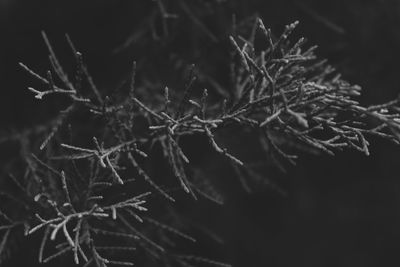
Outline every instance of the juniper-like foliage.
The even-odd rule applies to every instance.
[[[379,136],[398,144],[400,139],[399,98],[384,104],[365,107],[356,100],[362,89],[343,80],[325,60],[319,60],[314,53],[315,47],[306,47],[304,38],[290,43],[289,36],[298,23],[289,24],[280,36],[276,37],[264,25],[260,18],[252,24],[251,34],[241,35],[234,31],[229,38],[232,54],[231,68],[232,88],[219,88],[221,97],[210,97],[207,89],[196,91],[196,66],[191,66],[182,90],[165,87],[150,98],[146,85],[138,83],[137,66],[133,63],[127,90],[116,90],[107,95],[96,86],[80,53],[67,35],[67,40],[75,59],[75,72],[67,73],[58,58],[47,36],[42,33],[49,52],[50,70],[43,75],[22,63],[21,67],[41,85],[27,88],[37,100],[45,102],[54,95],[66,98],[68,104],[55,119],[44,125],[4,139],[18,141],[25,171],[17,176],[10,175],[9,179],[20,192],[17,197],[1,191],[0,220],[0,254],[5,253],[10,236],[23,232],[27,238],[33,235],[41,235],[41,242],[37,245],[38,261],[46,263],[61,257],[69,258],[81,266],[134,265],[137,250],[165,266],[230,266],[224,263],[178,249],[172,238],[181,238],[192,244],[196,240],[186,232],[176,217],[165,222],[152,216],[152,210],[168,204],[173,206],[179,190],[184,192],[192,199],[206,198],[222,205],[223,199],[206,176],[199,176],[181,142],[182,138],[193,135],[206,137],[211,148],[236,171],[245,189],[250,190],[250,177],[263,179],[252,167],[252,162],[245,161],[228,146],[220,142],[219,134],[226,128],[249,132],[278,166],[296,163],[296,148],[333,155],[337,151],[347,148],[355,149],[369,155],[367,136]],[[153,177],[154,158],[157,151],[161,152],[165,164],[171,172],[164,177]],[[13,212],[5,203],[18,205],[19,212]],[[163,19],[174,17],[165,12]],[[231,138],[237,137],[235,131],[230,131]],[[261,40],[262,45],[256,45],[256,39]],[[160,10],[165,10],[159,0]]]

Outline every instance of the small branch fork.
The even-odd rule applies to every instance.
[[[113,232],[97,229],[91,227],[89,221],[93,219],[102,220],[109,218],[116,220],[119,212],[132,209],[142,212],[148,210],[142,205],[147,202],[143,199],[148,196],[150,192],[145,193],[123,201],[107,206],[100,207],[96,204],[89,210],[81,212],[76,212],[69,196],[70,194],[66,182],[64,172],[62,175],[62,187],[66,197],[66,203],[61,207],[71,206],[69,215],[61,212],[57,204],[49,200],[57,216],[50,219],[44,219],[38,214],[34,214],[40,223],[28,230],[27,234],[30,235],[44,228],[45,230],[39,252],[39,262],[45,263],[58,257],[69,251],[73,251],[75,264],[80,264],[80,256],[87,263],[90,261],[82,246],[87,246],[92,253],[92,259],[98,263],[107,264],[117,263],[116,262],[107,260],[99,255],[97,250],[101,249],[108,250],[120,250],[121,248],[106,247],[96,248],[93,240],[90,236],[88,229],[98,234],[116,236],[120,237],[137,239],[137,237],[128,234]],[[63,243],[58,252],[44,259],[43,258],[45,246],[49,239],[55,241],[59,232],[62,232],[66,243]],[[118,262],[123,265],[131,265],[131,263]],[[71,232],[70,228],[71,224],[76,225]],[[39,201],[40,197],[35,198]],[[126,248],[131,250],[131,247]]]

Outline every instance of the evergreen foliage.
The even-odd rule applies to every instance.
[[[208,140],[209,146],[222,162],[229,163],[237,174],[244,189],[251,192],[251,184],[263,179],[251,160],[251,155],[240,155],[223,140],[227,132],[232,139],[241,138],[243,132],[252,136],[252,141],[244,139],[239,142],[256,142],[282,171],[289,165],[294,165],[301,151],[333,155],[347,147],[369,155],[368,136],[378,136],[398,144],[400,139],[399,99],[372,106],[363,106],[356,100],[362,89],[345,81],[325,60],[321,60],[314,54],[316,46],[307,46],[304,37],[291,42],[290,35],[299,22],[288,24],[281,35],[275,37],[259,18],[253,17],[233,26],[225,41],[230,43],[230,86],[226,87],[198,70],[194,65],[188,67],[187,75],[182,81],[182,89],[158,85],[159,81],[151,83],[145,78],[140,78],[140,66],[133,61],[130,77],[123,85],[112,91],[100,90],[91,75],[82,55],[67,35],[66,40],[74,57],[75,69],[69,73],[58,58],[46,34],[42,35],[49,52],[50,69],[44,74],[20,62],[21,68],[39,84],[28,89],[37,100],[44,102],[61,97],[65,106],[53,120],[24,132],[3,138],[3,142],[17,142],[20,147],[20,161],[14,161],[15,175],[9,174],[10,187],[19,190],[17,197],[5,190],[0,192],[0,255],[6,255],[13,235],[24,233],[25,238],[40,234],[42,240],[38,246],[38,262],[46,263],[63,256],[82,266],[133,265],[140,252],[148,259],[165,266],[231,266],[220,261],[177,246],[174,240],[181,239],[188,243],[196,242],[174,208],[175,202],[190,198],[223,204],[223,196],[203,172],[191,163],[190,141],[185,144],[185,138],[197,136]],[[218,40],[199,19],[195,17],[184,1],[178,1],[180,10],[212,41]],[[159,8],[154,18],[161,18],[162,33],[166,39],[170,34],[168,23],[177,16],[167,12],[162,1],[157,1]],[[203,89],[196,85],[198,79],[207,80],[211,88]],[[156,168],[168,169],[161,178]],[[126,49],[131,41],[127,40],[120,49]],[[179,195],[181,190],[186,196]]]

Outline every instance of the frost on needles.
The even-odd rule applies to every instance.
[[[252,133],[263,149],[281,166],[287,163],[295,164],[297,157],[294,148],[287,152],[287,142],[281,142],[282,138],[305,149],[331,155],[346,148],[354,149],[369,155],[368,136],[378,136],[398,144],[400,139],[399,99],[373,106],[363,106],[356,100],[362,89],[347,82],[329,65],[314,54],[315,46],[307,47],[304,37],[290,43],[289,36],[299,22],[287,25],[283,33],[276,38],[260,19],[253,24],[255,30],[245,36],[235,33],[226,38],[233,55],[230,67],[235,83],[221,94],[230,97],[211,98],[207,89],[195,93],[196,73],[194,65],[184,83],[184,90],[178,94],[171,94],[173,89],[166,87],[158,93],[160,97],[146,97],[146,85],[137,83],[136,71],[137,65],[133,64],[128,90],[115,92],[108,96],[98,88],[83,61],[83,55],[76,48],[67,35],[67,40],[75,59],[75,73],[66,73],[45,33],[43,37],[49,51],[50,69],[43,75],[22,63],[19,64],[27,73],[39,82],[41,86],[27,88],[35,98],[45,103],[49,96],[56,95],[69,99],[69,105],[54,119],[29,131],[3,139],[3,141],[18,141],[23,149],[23,158],[26,168],[24,175],[10,178],[20,190],[21,198],[15,199],[5,191],[0,196],[16,203],[23,211],[16,216],[8,211],[9,207],[0,205],[0,253],[5,253],[11,236],[22,231],[27,238],[38,234],[42,236],[38,249],[38,261],[45,263],[62,256],[71,257],[75,263],[84,266],[134,265],[135,251],[140,249],[149,257],[168,266],[193,266],[198,263],[213,266],[230,266],[224,263],[205,257],[176,252],[169,241],[171,237],[184,239],[188,242],[196,242],[195,238],[180,228],[180,224],[173,221],[168,224],[148,215],[154,205],[166,202],[174,203],[176,189],[184,190],[193,199],[205,198],[222,205],[223,199],[206,177],[194,177],[190,158],[181,146],[180,138],[191,135],[201,135],[208,139],[211,148],[240,173],[251,168],[248,163],[218,141],[219,131],[233,125]],[[165,163],[170,167],[173,180],[161,184],[150,176],[147,162],[152,160],[153,146],[160,146]],[[77,114],[101,121],[97,129],[84,131],[91,136],[86,143],[78,138],[81,125],[70,119]],[[40,143],[26,144],[32,134]],[[145,182],[150,190],[142,186],[132,186],[139,180]],[[263,41],[262,49],[255,45],[256,37]],[[128,251],[129,258],[119,256]],[[172,188],[165,184],[176,184]],[[248,181],[242,181],[246,188]]]

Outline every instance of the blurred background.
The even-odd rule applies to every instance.
[[[294,37],[306,36],[310,45],[318,44],[318,56],[327,59],[349,82],[362,85],[364,92],[359,101],[365,104],[380,103],[396,97],[400,92],[400,0],[303,0],[212,0],[166,1],[166,9],[182,15],[172,21],[170,34],[166,39],[153,33],[163,31],[151,29],[153,12],[157,9],[156,1],[142,0],[50,1],[0,0],[0,132],[22,131],[48,119],[58,110],[58,103],[42,103],[37,101],[26,88],[33,80],[19,68],[18,62],[23,62],[43,74],[48,68],[47,52],[40,31],[46,31],[60,57],[68,66],[71,55],[63,36],[68,33],[82,52],[86,62],[99,87],[106,93],[127,77],[132,60],[136,59],[142,67],[138,72],[148,73],[148,79],[175,82],[170,74],[171,66],[193,62],[206,73],[222,83],[226,74],[226,39],[234,13],[238,21],[257,14],[278,35],[285,25],[296,20],[301,21]],[[225,207],[200,207],[193,218],[201,218],[207,226],[214,229],[225,242],[218,246],[221,257],[235,266],[353,266],[395,266],[400,264],[400,186],[399,167],[400,149],[385,141],[371,139],[371,156],[367,157],[359,153],[348,151],[340,153],[335,157],[308,155],[301,156],[297,166],[289,169],[287,175],[278,174],[275,181],[286,194],[280,194],[266,187],[249,194],[234,185],[229,187]],[[38,251],[28,248],[33,244],[27,243],[4,266],[33,266]],[[0,163],[5,162],[13,152],[1,147]],[[216,167],[210,167],[216,174],[227,175]]]

